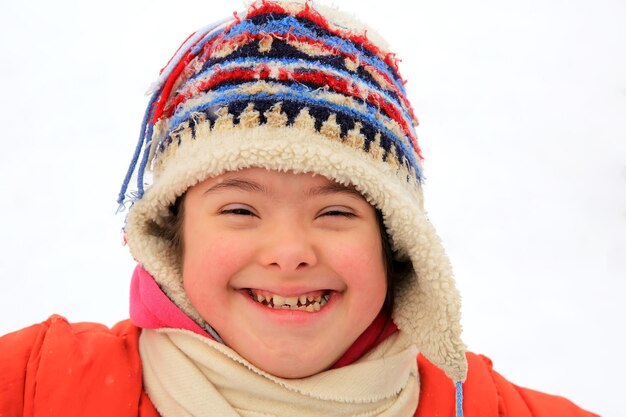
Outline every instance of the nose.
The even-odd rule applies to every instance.
[[[307,229],[296,222],[290,222],[282,225],[273,227],[268,231],[260,252],[259,259],[260,263],[265,267],[279,270],[281,272],[290,273],[302,270],[315,265],[318,262],[317,255],[311,234]]]

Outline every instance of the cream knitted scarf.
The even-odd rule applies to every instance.
[[[227,346],[185,330],[176,329],[143,330],[139,341],[139,347],[143,368],[144,389],[162,417],[247,416],[251,417],[270,416],[381,416],[390,417],[415,415],[419,396],[419,383],[416,358],[417,350],[399,331],[353,364],[340,368],[326,371],[304,379],[284,379],[273,376],[255,367]]]

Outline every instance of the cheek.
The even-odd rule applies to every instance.
[[[382,245],[379,238],[369,236],[369,239],[360,239],[352,240],[343,244],[334,245],[329,253],[333,256],[335,267],[341,273],[352,288],[358,290],[361,294],[372,298],[373,300],[384,299],[387,290],[386,269],[384,263]]]
[[[234,241],[223,236],[217,236],[196,231],[192,231],[185,236],[185,249],[182,261],[182,269],[184,287],[192,303],[197,299],[205,298],[227,288],[232,277],[242,268],[244,259],[249,258],[250,250],[240,240]]]

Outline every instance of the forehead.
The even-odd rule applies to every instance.
[[[193,187],[194,192],[200,192],[205,195],[223,192],[231,190],[266,194],[270,196],[278,196],[284,194],[294,194],[304,197],[310,197],[340,193],[364,200],[365,198],[350,184],[344,185],[318,174],[306,173],[296,173],[289,171],[279,171],[260,168],[249,168],[236,171],[230,171],[215,177],[210,178]]]

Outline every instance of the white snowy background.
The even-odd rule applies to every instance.
[[[426,159],[426,204],[450,255],[464,303],[464,338],[470,349],[491,356],[498,371],[519,385],[559,394],[605,416],[620,416],[626,410],[624,350],[626,343],[626,8],[625,0],[475,0],[358,1],[336,0],[337,6],[353,12],[384,35],[402,60],[401,69],[421,124],[418,133]],[[134,263],[121,243],[122,215],[115,216],[117,193],[135,144],[147,98],[143,94],[181,42],[194,30],[244,7],[240,1],[110,0],[106,2],[30,0],[21,2],[0,0],[0,122],[0,334],[12,331],[59,313],[74,321],[96,321],[110,325],[128,316],[128,285]]]

